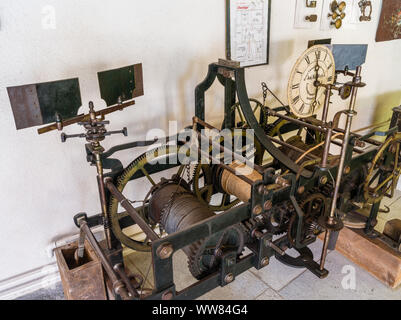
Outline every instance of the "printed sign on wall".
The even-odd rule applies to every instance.
[[[269,38],[270,16],[270,0],[226,0],[226,57],[227,59],[239,62],[241,67],[246,67],[264,64],[268,64],[269,52]]]

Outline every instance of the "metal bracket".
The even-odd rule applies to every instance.
[[[306,0],[306,7],[309,8],[316,8],[317,2],[317,1]]]
[[[219,284],[223,287],[232,282],[235,280],[235,271],[237,252],[233,251],[223,255],[222,258],[220,276],[220,280],[221,284]]]
[[[299,257],[292,257],[287,254],[281,255],[277,253],[275,255],[276,259],[286,265],[297,268],[306,268],[321,279],[326,278],[329,272],[326,269],[320,270],[320,265],[313,260],[313,254],[311,250],[308,247],[296,248],[294,249],[299,253]],[[283,241],[286,241],[285,237]]]
[[[269,257],[273,255],[271,247],[267,244],[271,243],[272,236],[269,232],[260,237],[258,243],[258,249],[257,247],[258,253],[257,258],[255,261],[255,268],[258,270],[268,265],[269,263]]]
[[[372,9],[372,5],[371,1],[361,0],[358,4],[360,8],[360,10],[362,14],[359,18],[360,21],[370,21],[371,19]],[[366,15],[366,11],[368,7],[370,9],[368,15]]]

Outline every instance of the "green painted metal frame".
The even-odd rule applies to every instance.
[[[259,269],[263,258],[275,255],[274,251],[266,245],[264,240],[272,240],[272,233],[267,233],[260,239],[255,239],[247,245],[253,252],[233,263],[233,252],[229,252],[222,257],[220,270],[180,291],[176,290],[173,271],[173,255],[166,259],[161,259],[157,253],[157,248],[166,243],[171,244],[175,252],[194,242],[220,233],[231,226],[254,217],[252,209],[258,205],[262,205],[268,200],[272,201],[273,206],[285,200],[290,199],[295,207],[297,206],[296,191],[299,186],[304,186],[308,190],[318,185],[321,176],[336,176],[337,166],[333,166],[325,169],[317,168],[313,171],[296,179],[296,167],[288,163],[287,157],[279,154],[278,160],[287,162],[294,172],[287,175],[286,179],[292,182],[291,186],[260,194],[258,191],[260,186],[271,184],[275,179],[274,170],[266,169],[263,180],[255,182],[252,186],[252,194],[249,202],[208,219],[179,232],[167,236],[152,243],[152,258],[155,286],[154,293],[146,299],[161,299],[166,292],[171,293],[174,299],[194,299],[217,287],[226,285],[224,279],[228,272],[232,273],[235,277],[252,267]],[[233,128],[234,124],[231,106],[235,103],[235,97],[238,96],[239,102],[249,124],[255,128],[257,139],[266,140],[263,133],[258,130],[259,124],[252,112],[245,86],[244,69],[211,64],[206,79],[195,88],[195,115],[205,121],[205,93],[217,78],[225,89],[225,118],[223,127]],[[358,170],[372,160],[378,148],[376,148],[353,157],[352,151],[356,140],[361,136],[351,135],[346,161],[346,165],[351,167],[351,171]],[[138,146],[138,142],[114,147],[107,154],[106,161],[114,152]],[[148,168],[147,171],[154,173],[170,169],[170,164],[157,164],[152,168]],[[120,222],[121,228],[134,224],[129,216],[122,214]],[[233,79],[223,77],[218,68],[231,72]],[[88,218],[93,224],[101,222],[100,215]],[[296,248],[300,250],[306,247],[297,236]],[[378,213],[379,205],[372,207],[371,219]],[[297,211],[302,222],[302,211],[299,207]],[[265,143],[266,150],[270,148],[269,144]],[[298,225],[298,232],[302,224],[301,221]],[[401,122],[395,120],[393,122],[398,124]],[[113,175],[119,174],[117,169]],[[273,157],[276,152],[271,150]],[[140,178],[136,176],[132,179]]]

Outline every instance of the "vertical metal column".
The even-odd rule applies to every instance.
[[[337,200],[339,195],[339,190],[343,174],[346,155],[349,142],[350,135],[353,116],[355,115],[355,107],[356,97],[358,89],[358,85],[361,81],[361,68],[359,65],[356,69],[356,72],[353,78],[353,84],[350,103],[349,108],[347,112],[347,118],[345,128],[343,143],[341,151],[340,161],[338,167],[335,187],[332,202],[329,216],[326,222],[327,224],[322,252],[320,265],[320,269],[323,271],[327,254],[328,245],[331,232],[330,225],[335,225],[335,212],[337,204]]]

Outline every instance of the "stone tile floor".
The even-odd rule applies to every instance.
[[[270,265],[261,270],[251,269],[237,277],[233,283],[225,287],[219,287],[199,298],[201,300],[266,300],[301,299],[312,300],[317,299],[340,300],[363,299],[392,299],[401,300],[401,288],[393,290],[383,284],[368,273],[342,256],[334,250],[328,254],[326,268],[331,272],[326,279],[321,280],[305,269],[296,269],[285,266],[272,257]],[[194,281],[187,268],[185,253],[177,252],[174,258],[174,271],[177,288],[181,289],[189,285]],[[61,284],[60,283],[50,288],[40,290],[28,295],[18,298],[18,300],[60,300],[64,298]],[[136,270],[146,275],[148,268],[148,262],[144,259],[140,259],[139,267],[147,266],[141,270],[132,264]],[[319,252],[322,243],[319,239],[312,248],[315,253]],[[153,278],[150,271],[146,282],[149,286]],[[349,281],[351,274],[355,275],[354,281]],[[129,257],[132,262],[133,255],[131,252]]]
[[[250,299],[263,300],[304,299],[308,300],[321,299],[337,300],[364,299],[392,299],[401,300],[401,287],[393,290],[389,288],[365,271],[334,250],[328,253],[326,268],[331,272],[326,279],[321,280],[305,269],[294,269],[284,265],[272,258],[269,265],[261,270],[251,269],[237,277],[233,283],[223,288],[219,287],[199,298],[203,300],[218,300],[223,299],[228,300],[232,299],[245,300]],[[152,271],[148,272],[149,268],[149,255],[135,252],[129,252],[126,256],[126,262],[130,269],[143,275],[146,279],[146,286],[151,287],[153,280]],[[175,280],[178,290],[182,289],[196,281],[188,271],[185,253],[178,251],[173,258]],[[19,298],[21,300],[29,299],[38,300],[64,299],[61,284],[57,284],[51,288],[43,289]],[[392,210],[392,214],[401,209],[401,193],[397,192],[396,196],[385,204],[389,205]],[[315,257],[319,257],[322,245],[322,241],[318,240],[311,247]]]

